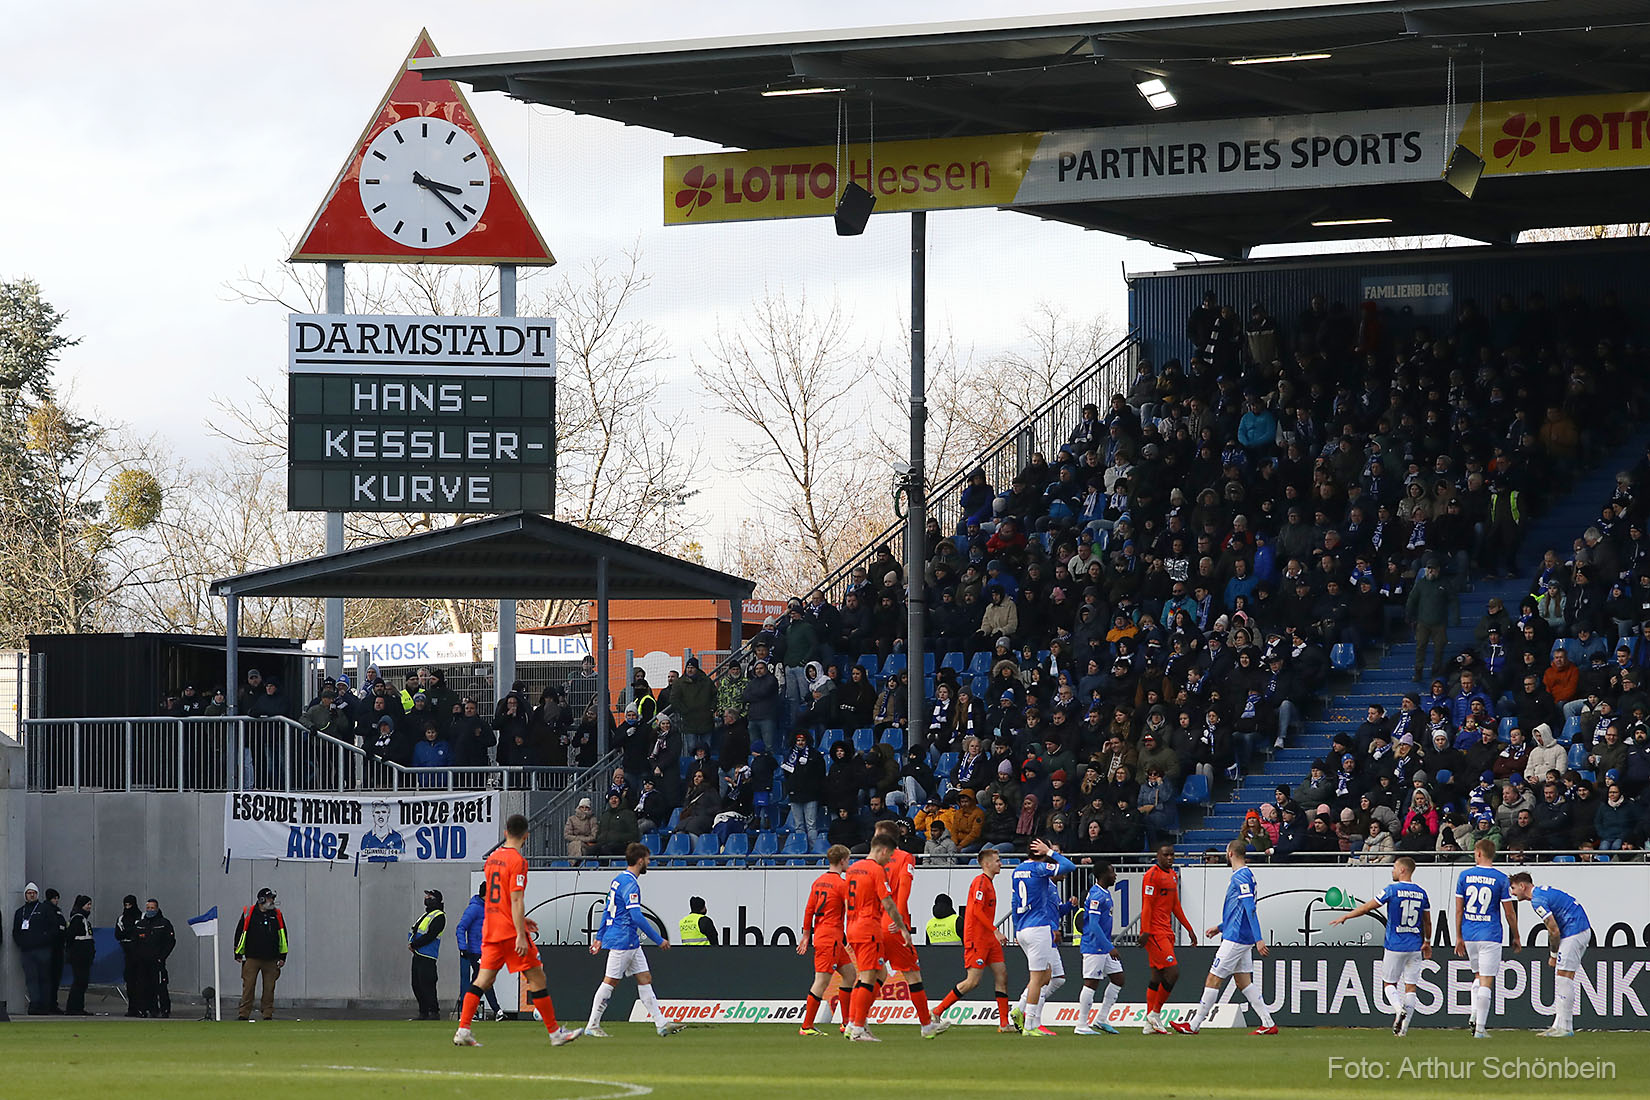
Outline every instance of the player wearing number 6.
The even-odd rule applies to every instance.
[[[1250,1033],[1256,1035],[1277,1035],[1278,1029],[1261,996],[1259,988],[1252,983],[1253,954],[1267,956],[1268,950],[1262,934],[1258,917],[1255,879],[1246,864],[1246,842],[1240,839],[1229,842],[1226,857],[1233,871],[1223,905],[1221,924],[1207,929],[1206,934],[1211,938],[1220,935],[1223,941],[1212,963],[1201,999],[1189,1020],[1175,1020],[1170,1025],[1174,1032],[1187,1035],[1198,1035],[1201,1025],[1213,1012],[1223,983],[1229,975],[1258,1015],[1261,1026]]]
[[[1574,1014],[1578,993],[1574,978],[1583,954],[1592,941],[1592,932],[1588,916],[1577,900],[1563,891],[1550,887],[1534,887],[1529,873],[1519,872],[1509,878],[1509,888],[1516,899],[1530,902],[1537,916],[1544,921],[1549,934],[1550,954],[1548,965],[1556,969],[1554,1025],[1541,1034],[1545,1037],[1564,1038],[1574,1036]]]
[[[1475,845],[1475,867],[1464,870],[1459,876],[1455,896],[1454,929],[1457,955],[1472,960],[1477,978],[1473,989],[1472,1020],[1475,1038],[1488,1038],[1487,1023],[1502,959],[1502,917],[1505,913],[1513,953],[1520,951],[1516,904],[1509,889],[1507,876],[1493,865],[1496,847],[1493,841],[1484,838]]]
[[[1371,913],[1382,905],[1386,905],[1385,950],[1383,963],[1384,983],[1390,1003],[1396,1006],[1393,1027],[1394,1035],[1405,1036],[1417,1005],[1417,987],[1422,959],[1431,959],[1432,924],[1429,899],[1424,889],[1411,881],[1416,866],[1413,857],[1401,856],[1393,862],[1392,881],[1377,898],[1364,902],[1350,912],[1329,923],[1332,927]]]

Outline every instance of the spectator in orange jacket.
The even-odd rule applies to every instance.
[[[1569,661],[1566,651],[1561,648],[1554,651],[1550,665],[1543,675],[1543,684],[1556,703],[1563,704],[1576,697],[1579,687],[1579,669]]]

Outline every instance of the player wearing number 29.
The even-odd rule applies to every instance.
[[[1393,864],[1392,881],[1377,898],[1362,903],[1350,912],[1329,923],[1334,926],[1365,915],[1384,905],[1386,909],[1385,954],[1383,962],[1384,985],[1387,989],[1389,1002],[1396,1006],[1393,1029],[1395,1035],[1405,1035],[1418,1004],[1417,987],[1422,959],[1431,959],[1432,926],[1429,899],[1424,889],[1411,881],[1415,867],[1414,858],[1400,855]]]
[[[1550,952],[1549,963],[1556,970],[1555,993],[1555,1017],[1553,1026],[1542,1033],[1544,1037],[1562,1038],[1574,1036],[1574,1013],[1578,995],[1575,978],[1582,956],[1592,940],[1591,921],[1577,900],[1563,891],[1550,887],[1535,887],[1529,873],[1521,872],[1509,878],[1509,888],[1516,899],[1530,902],[1537,916],[1545,922],[1549,935]]]
[[[452,1040],[456,1046],[479,1046],[469,1027],[480,1004],[481,992],[491,989],[501,969],[523,975],[529,1004],[536,1007],[546,1026],[553,1046],[560,1046],[579,1038],[580,1030],[568,1030],[558,1025],[537,948],[529,936],[537,927],[524,916],[524,895],[529,867],[521,851],[529,832],[526,816],[514,814],[505,822],[506,839],[485,861],[483,887],[485,899],[481,956],[474,980],[464,993],[459,1026]]]
[[[1516,954],[1521,948],[1518,929],[1516,903],[1509,889],[1507,875],[1492,865],[1497,848],[1492,840],[1484,839],[1475,844],[1475,866],[1460,873],[1455,894],[1455,924],[1456,955],[1472,960],[1477,979],[1473,989],[1472,1018],[1475,1038],[1488,1038],[1487,1021],[1493,1001],[1494,987],[1501,967],[1503,934],[1502,917],[1505,913],[1512,949]]]
[[[1277,1035],[1278,1030],[1256,986],[1252,984],[1253,954],[1267,955],[1268,951],[1260,928],[1254,875],[1246,866],[1246,842],[1235,839],[1227,847],[1227,859],[1233,871],[1223,905],[1221,924],[1205,930],[1209,937],[1220,935],[1223,941],[1212,963],[1201,999],[1189,1020],[1176,1020],[1170,1025],[1177,1034],[1195,1035],[1214,1009],[1224,980],[1230,975],[1258,1016],[1262,1025],[1250,1033],[1256,1035]]]
[[[625,852],[627,868],[615,876],[610,885],[598,938],[590,947],[591,955],[607,948],[608,955],[604,978],[593,999],[592,1009],[584,1034],[605,1039],[608,1035],[601,1026],[602,1016],[614,990],[623,978],[635,976],[638,994],[660,1037],[673,1035],[685,1026],[664,1016],[651,983],[651,973],[639,940],[643,934],[662,949],[668,950],[670,943],[657,931],[642,909],[639,878],[647,873],[650,857],[650,849],[639,843],[630,843]]]

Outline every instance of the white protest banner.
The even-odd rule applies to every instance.
[[[225,848],[230,859],[277,859],[352,863],[428,862],[477,863],[502,835],[497,792],[421,794],[391,793],[352,795],[317,795],[258,792],[232,792],[225,795]]]

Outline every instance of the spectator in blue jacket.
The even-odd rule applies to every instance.
[[[456,929],[456,939],[460,962],[460,987],[461,991],[469,988],[479,967],[481,953],[484,918],[484,897],[479,889],[470,899]],[[483,992],[495,1020],[502,1021],[507,1017],[491,987]]]
[[[1450,701],[1450,715],[1453,726],[1458,730],[1462,728],[1468,715],[1471,713],[1473,700],[1482,700],[1486,710],[1492,718],[1495,712],[1493,701],[1487,693],[1477,686],[1474,672],[1464,670],[1460,675],[1460,688]]]
[[[1254,592],[1260,581],[1249,571],[1247,561],[1241,557],[1236,557],[1232,563],[1233,575],[1227,583],[1224,592],[1224,606],[1229,609],[1236,607],[1236,601],[1240,596],[1252,601]]]
[[[1247,409],[1240,418],[1238,428],[1238,441],[1243,448],[1252,454],[1268,454],[1274,446],[1277,432],[1277,423],[1274,415],[1257,396],[1249,400]]]
[[[422,738],[414,748],[413,766],[420,768],[447,768],[453,764],[451,745],[440,736],[440,731],[434,722],[427,722],[424,727]],[[424,787],[447,787],[449,780],[447,776],[429,773],[419,776],[419,786]]]
[[[962,515],[956,533],[962,534],[970,522],[983,523],[992,519],[995,494],[988,482],[983,468],[977,468],[970,472],[961,494],[960,503]]]

